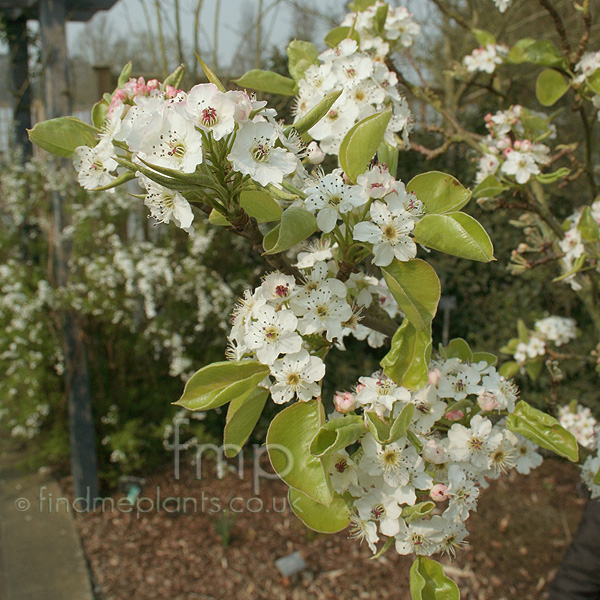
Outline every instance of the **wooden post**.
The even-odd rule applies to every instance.
[[[32,148],[26,131],[32,127],[31,108],[31,88],[29,78],[27,20],[23,14],[15,19],[6,14],[6,32],[9,44],[10,68],[11,83],[13,98],[13,141],[16,147],[21,149],[23,161],[30,159]]]
[[[79,504],[81,510],[93,508],[94,502],[98,495],[98,483],[94,428],[91,403],[91,395],[84,333],[78,321],[78,315],[73,311],[66,311],[62,317],[65,364],[65,383],[68,407],[72,473],[75,497],[83,499]],[[65,0],[41,0],[39,17],[44,69],[44,83],[46,118],[50,119],[71,114],[71,103],[65,29],[66,17]],[[62,240],[62,233],[67,223],[62,198],[56,192],[52,199],[55,280],[59,287],[65,286],[69,280],[68,262],[71,249],[70,244]]]

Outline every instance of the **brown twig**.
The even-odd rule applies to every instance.
[[[589,6],[589,0],[584,0],[583,7],[583,13],[584,29],[577,52],[576,56],[574,57],[573,62],[575,64],[579,62],[584,52],[586,51],[589,40],[592,23],[592,17],[590,13]]]
[[[560,38],[563,50],[568,58],[570,59],[571,51],[566,32],[563,21],[559,14],[549,0],[539,0],[540,5],[550,14],[554,22],[555,28]]]
[[[472,27],[469,23],[464,17],[455,11],[451,9],[446,5],[445,0],[431,0],[438,8],[442,12],[447,16],[452,19],[458,24],[465,29],[470,32]]]

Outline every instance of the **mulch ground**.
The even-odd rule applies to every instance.
[[[114,510],[108,500],[103,511],[77,515],[77,523],[93,577],[98,600],[280,600],[409,599],[408,575],[411,559],[396,555],[393,549],[374,562],[367,547],[348,538],[345,532],[330,536],[309,532],[290,512],[286,502],[286,486],[278,481],[261,480],[259,494],[254,493],[250,474],[242,481],[231,471],[220,481],[206,463],[200,481],[190,469],[176,481],[171,470],[150,477],[142,491],[139,509],[126,512],[116,504],[123,494],[113,494]],[[443,557],[446,573],[459,583],[462,600],[540,600],[578,524],[586,500],[577,496],[578,469],[567,463],[550,458],[530,476],[511,475],[492,483],[480,498],[478,512],[469,519],[470,544],[453,559]],[[281,575],[274,561],[297,550],[307,565],[303,571],[289,578]]]

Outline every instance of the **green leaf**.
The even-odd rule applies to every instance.
[[[364,119],[352,127],[345,136],[340,146],[339,155],[339,161],[342,168],[351,181],[356,182],[357,177],[365,172],[370,162],[383,140],[386,129],[392,115],[391,108],[383,112],[374,114]]]
[[[600,232],[598,224],[592,214],[590,206],[586,206],[583,210],[577,226],[577,228],[581,233],[584,240],[592,242],[598,241],[600,238]]]
[[[226,89],[225,87],[217,76],[208,66],[201,58],[197,52],[195,52],[196,57],[202,68],[209,82],[214,84],[221,92],[225,93]]]
[[[595,475],[593,479],[593,483],[596,485],[600,485],[600,468]]]
[[[435,316],[441,293],[440,281],[434,269],[426,262],[420,259],[402,262],[395,259],[390,265],[382,269],[385,280],[394,298],[407,318],[417,330],[423,330],[429,325]]]
[[[528,343],[530,337],[530,333],[525,323],[522,319],[518,319],[517,323],[518,335],[519,342],[524,343]]]
[[[303,78],[305,71],[312,65],[318,62],[318,58],[319,52],[315,45],[309,42],[297,40],[292,40],[287,48],[288,62],[288,69],[290,74],[296,82]]]
[[[213,208],[208,217],[208,222],[211,224],[216,226],[227,227],[231,225],[227,218],[222,213]]]
[[[464,362],[472,362],[473,358],[473,354],[468,344],[464,339],[460,338],[452,339],[446,348],[446,354],[448,358],[458,358]]]
[[[102,127],[104,124],[108,115],[108,104],[104,98],[93,105],[91,113],[91,120],[94,126],[98,128]]]
[[[343,497],[336,493],[334,493],[332,502],[327,506],[316,502],[305,494],[297,490],[290,488],[288,493],[290,505],[294,513],[306,526],[315,531],[323,533],[336,533],[346,528],[350,523],[350,513]]]
[[[543,106],[551,106],[557,102],[568,90],[570,86],[569,82],[557,71],[553,69],[544,69],[538,76],[536,82],[536,97]]]
[[[572,269],[553,279],[552,282],[558,282],[563,280],[580,271],[584,265],[586,261],[587,256],[586,254],[582,254],[574,260]]]
[[[269,367],[252,360],[245,360],[241,361],[226,361],[209,364],[198,371],[187,381],[182,397],[174,404],[182,406],[190,410],[206,410],[218,407],[236,399],[245,398],[253,392],[256,387],[269,373]]]
[[[349,6],[350,10],[357,12],[361,12],[367,10],[371,6],[375,5],[377,0],[354,0]]]
[[[390,437],[391,428],[389,424],[382,419],[376,412],[366,412],[365,414],[367,418],[369,430],[375,439],[380,444],[386,444]]]
[[[279,475],[289,486],[302,492],[318,503],[328,505],[333,501],[333,495],[330,479],[322,459],[313,456],[309,450],[310,444],[323,424],[325,419],[321,403],[317,399],[306,402],[297,402],[276,415],[268,430],[266,438],[268,451],[272,466]]]
[[[38,123],[27,133],[31,142],[52,153],[63,157],[70,158],[77,147],[82,146],[88,146],[92,147],[96,145],[95,130],[93,127],[74,117],[69,116],[52,119]]]
[[[535,39],[528,38],[524,38],[516,42],[511,48],[505,61],[511,63],[515,64],[519,64],[525,62],[529,60],[525,53],[527,48],[532,45],[536,43]]]
[[[170,74],[167,77],[163,82],[162,88],[166,90],[167,85],[171,86],[176,89],[179,89],[182,80],[185,73],[185,65],[181,64]]]
[[[536,358],[527,361],[525,365],[525,370],[530,378],[534,381],[539,377],[543,369],[544,363],[543,358]]]
[[[269,391],[263,388],[256,388],[247,398],[241,399],[231,402],[228,409],[224,431],[224,437],[225,455],[230,458],[236,456],[248,439],[255,427],[259,419],[269,395]]]
[[[333,29],[326,35],[324,40],[325,44],[331,47],[335,47],[341,42],[349,37],[354,40],[358,43],[360,43],[360,37],[358,33],[354,30],[352,30],[352,34],[350,35],[351,28],[346,26],[341,26]]]
[[[365,427],[363,418],[357,415],[344,415],[346,416],[326,422],[319,430],[310,444],[310,451],[314,456],[323,457],[337,451],[345,448],[360,438],[365,432]]]
[[[263,244],[266,255],[276,254],[288,250],[314,233],[318,229],[316,219],[314,215],[301,207],[290,207],[282,213],[281,222],[264,237]]]
[[[239,87],[248,88],[258,91],[285,96],[294,96],[296,92],[296,84],[294,80],[274,72],[256,69],[253,69],[244,74],[242,77],[234,81]]]
[[[387,355],[382,359],[381,364],[385,374],[399,384],[412,390],[417,390],[425,386],[428,380],[428,370],[432,347],[431,324],[426,329],[418,331],[407,319],[405,319],[392,338],[391,348]]]
[[[386,3],[377,7],[375,16],[373,20],[373,27],[376,34],[382,36],[384,29],[386,20],[388,15],[389,5]]]
[[[420,556],[415,559],[410,569],[410,591],[412,600],[460,600],[460,595],[458,587],[455,582],[448,578],[443,572],[442,565],[435,561],[424,556]]]
[[[315,106],[291,125],[289,129],[294,128],[300,134],[307,132],[309,130],[325,116],[339,97],[343,90],[338,90],[328,94]]]
[[[527,45],[523,49],[523,54],[526,60],[542,66],[553,67],[568,68],[568,61],[550,40],[546,39],[542,39]]]
[[[424,501],[426,502],[421,502],[412,506],[405,506],[402,510],[402,518],[408,523],[422,519],[426,516],[431,513],[436,506],[434,502],[428,501]]]
[[[578,445],[573,435],[561,426],[557,419],[546,413],[532,407],[524,401],[519,401],[516,406],[514,412],[508,416],[507,427],[510,431],[522,435],[536,444],[574,462],[578,462]]]
[[[415,408],[415,404],[409,403],[402,408],[400,413],[396,418],[393,423],[390,430],[390,434],[388,439],[388,443],[393,443],[402,437],[406,434],[414,416]]]
[[[135,173],[130,171],[126,171],[109,183],[103,186],[96,188],[91,191],[104,191],[115,188],[135,178]]]
[[[132,64],[130,60],[123,68],[120,74],[118,79],[117,88],[121,88],[128,82],[131,77],[132,69]]]
[[[492,353],[484,352],[473,352],[472,358],[472,362],[475,363],[482,362],[486,362],[490,366],[496,366],[498,362],[498,357]]]
[[[427,247],[452,255],[482,262],[487,262],[494,260],[492,243],[487,233],[480,223],[470,216],[461,212],[446,214],[436,214],[426,215],[417,222],[413,234],[415,241]]]
[[[240,205],[247,213],[251,217],[255,218],[258,223],[263,223],[277,221],[281,220],[282,214],[282,209],[278,202],[265,192],[258,190],[243,190],[240,196]]]
[[[432,171],[418,175],[409,182],[406,187],[407,192],[414,192],[417,198],[424,204],[426,213],[431,214],[439,214],[452,213],[459,210],[468,203],[471,197],[471,191],[463,187],[461,183],[455,178],[448,174],[436,171]]]
[[[509,361],[500,366],[499,372],[502,376],[508,379],[512,378],[518,374],[520,370],[520,366],[514,361]]]
[[[473,199],[484,198],[491,198],[496,196],[510,188],[502,185],[494,175],[489,175],[473,190]]]
[[[378,162],[381,164],[386,166],[390,174],[395,178],[398,170],[399,149],[390,145],[384,140],[380,145],[377,151]]]
[[[586,82],[591,89],[594,93],[600,95],[600,68],[594,71],[588,78],[587,76]]]
[[[491,44],[496,44],[496,39],[494,35],[488,31],[480,29],[474,28],[471,30],[477,41],[481,47],[485,47]]]

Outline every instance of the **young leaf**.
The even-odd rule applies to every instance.
[[[307,132],[327,114],[341,94],[343,90],[337,90],[327,95],[315,106],[291,125],[289,128],[294,128],[300,134]]]
[[[118,88],[122,88],[129,80],[131,78],[132,68],[132,64],[130,60],[123,68],[119,76],[117,86]]]
[[[321,403],[317,399],[306,402],[298,402],[286,408],[275,416],[268,430],[266,438],[268,453],[274,470],[289,486],[302,492],[318,503],[328,505],[333,501],[333,494],[329,475],[321,459],[312,455],[309,450],[310,444],[323,424],[325,419]]]
[[[600,240],[600,232],[598,224],[592,214],[590,206],[587,206],[583,209],[577,228],[581,232],[582,238],[586,241],[594,242]]]
[[[325,37],[324,42],[330,47],[335,47],[343,40],[348,38],[351,30],[351,28],[346,26],[342,26],[332,29]],[[353,39],[358,43],[360,43],[360,38],[358,33],[354,30],[352,30],[352,34],[349,36]]]
[[[498,357],[491,353],[485,352],[473,352],[472,357],[472,362],[476,363],[481,362],[485,362],[490,366],[496,366],[498,362]]]
[[[419,259],[403,262],[395,259],[390,265],[382,269],[385,280],[394,298],[407,318],[417,330],[422,330],[430,324],[436,314],[441,292],[440,281],[435,271],[428,263]]]
[[[512,378],[519,373],[520,368],[518,364],[514,361],[509,361],[500,366],[499,372],[502,376],[508,379]]]
[[[358,176],[364,173],[378,148],[383,140],[386,129],[392,115],[391,108],[386,111],[369,116],[352,127],[345,136],[340,146],[339,155],[340,165],[351,181],[355,182]]]
[[[247,397],[269,373],[269,367],[252,360],[226,361],[214,363],[204,367],[195,373],[187,382],[182,396],[175,404],[191,410],[208,410],[225,404],[235,399]]]
[[[448,578],[444,573],[442,567],[438,562],[420,555],[415,560],[410,569],[410,591],[412,600],[460,600],[460,595],[458,587],[455,582]]]
[[[493,198],[509,188],[502,185],[494,175],[488,175],[474,190],[472,195],[473,199],[484,198]]]
[[[494,35],[488,31],[480,29],[474,28],[471,30],[477,41],[481,47],[485,47],[491,44],[496,44],[496,39]]]
[[[553,69],[544,69],[538,76],[536,83],[536,97],[543,106],[551,106],[557,102],[568,90],[570,86],[563,76],[557,71]]]
[[[181,63],[163,82],[163,89],[166,89],[167,84],[178,90],[182,80],[185,73],[185,65]]]
[[[280,253],[291,248],[295,245],[304,240],[314,233],[317,229],[316,219],[313,214],[300,207],[290,207],[283,212],[281,218],[281,222],[264,237],[263,244],[264,248],[267,255]]]
[[[31,142],[52,153],[66,158],[70,158],[77,147],[82,146],[95,146],[97,141],[95,137],[95,129],[91,126],[76,118],[77,117],[67,116],[40,122],[35,125],[28,133]]]
[[[365,432],[364,420],[359,415],[346,415],[346,416],[326,422],[319,430],[310,444],[310,451],[314,456],[323,457],[337,451],[345,448],[360,438]]]
[[[253,69],[244,74],[242,77],[234,81],[239,87],[252,89],[257,91],[286,96],[294,96],[296,92],[296,84],[294,80],[274,72],[256,69]]]
[[[415,404],[409,403],[402,408],[400,413],[393,422],[390,432],[388,443],[392,443],[404,436],[407,432],[415,412]]]
[[[532,62],[541,66],[552,67],[567,68],[569,64],[567,60],[550,40],[546,39],[541,39],[525,46],[523,49],[523,54],[525,61]]]
[[[389,4],[385,3],[377,7],[375,16],[373,20],[373,24],[376,34],[381,36],[384,31],[385,24],[387,17],[389,9]]]
[[[226,89],[220,80],[216,75],[207,65],[201,58],[197,52],[194,53],[203,70],[209,82],[214,84],[221,92],[225,93]]]
[[[386,444],[390,437],[390,433],[391,429],[390,425],[383,420],[374,412],[366,412],[365,414],[367,418],[369,430],[375,439],[380,444]]]
[[[256,388],[249,396],[241,401],[231,402],[228,409],[224,431],[224,439],[225,455],[230,458],[235,456],[241,449],[254,429],[259,419],[269,395],[269,391],[263,388]]]
[[[561,426],[557,419],[546,413],[532,407],[524,401],[519,401],[516,406],[514,412],[508,416],[507,427],[510,431],[522,435],[536,444],[574,462],[578,462],[578,445],[573,435]]]
[[[91,120],[94,126],[100,128],[105,122],[108,115],[108,108],[109,104],[103,99],[93,105],[91,113]]]
[[[446,354],[448,358],[458,358],[464,362],[471,362],[473,359],[473,354],[468,344],[464,339],[460,338],[452,339],[446,348]]]
[[[396,177],[398,169],[399,149],[390,145],[384,140],[380,145],[377,151],[378,160],[380,164],[385,165],[392,176]]]
[[[346,528],[350,523],[350,512],[342,496],[334,492],[333,499],[330,504],[326,506],[313,500],[305,494],[291,487],[288,493],[290,505],[294,513],[306,526],[315,531],[323,533],[336,533]]]
[[[260,190],[243,190],[240,196],[240,205],[251,217],[255,218],[258,223],[263,223],[277,221],[281,220],[282,214],[282,209],[278,202],[268,194]]]
[[[416,242],[425,246],[448,254],[481,262],[487,262],[494,260],[492,243],[486,231],[473,217],[461,212],[455,212],[447,214],[431,214],[423,216],[416,224],[413,235]]]
[[[409,389],[416,390],[426,385],[428,380],[428,370],[432,347],[431,330],[431,325],[419,332],[407,319],[405,319],[393,336],[390,350],[380,363],[383,368],[385,374],[399,384]]]
[[[422,519],[430,513],[436,506],[434,502],[428,501],[424,501],[426,502],[421,502],[412,506],[405,506],[402,510],[402,518],[408,523],[418,520]]]
[[[440,214],[451,213],[459,210],[466,205],[471,197],[471,191],[463,187],[461,183],[454,177],[445,173],[434,171],[418,175],[409,182],[406,187],[407,192],[414,192],[417,198],[424,204],[426,213],[431,214]]]
[[[292,40],[287,48],[288,62],[288,69],[290,74],[296,82],[303,78],[305,71],[312,65],[318,62],[319,51],[313,43],[297,40]]]

